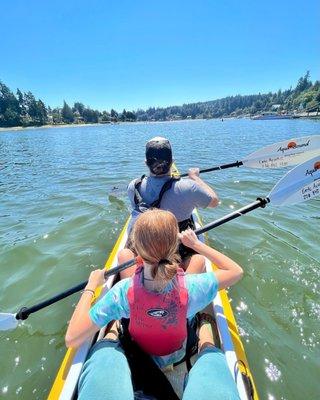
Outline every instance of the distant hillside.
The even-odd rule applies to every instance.
[[[207,102],[201,102],[163,108],[150,108],[146,111],[140,110],[136,111],[137,120],[145,121],[154,120],[156,121],[161,120],[184,119],[189,118],[215,118],[245,116],[252,116],[262,112],[275,111],[280,113],[289,112],[303,112],[320,111],[320,81],[317,81],[313,84],[310,80],[309,71],[304,76],[299,79],[295,88],[282,91],[280,90],[276,93],[272,93],[240,96],[242,95],[231,96]]]
[[[264,112],[275,111],[279,113],[294,112],[305,112],[320,111],[320,81],[311,82],[309,72],[299,79],[295,88],[275,93],[248,95],[243,96],[237,95],[211,101],[159,108],[150,108],[146,110],[128,111],[124,110],[119,113],[113,109],[105,111],[94,110],[77,101],[71,108],[64,100],[63,107],[53,109],[45,105],[43,101],[35,98],[31,92],[22,93],[18,88],[15,95],[5,84],[0,81],[0,127],[29,126],[38,126],[50,124],[108,123],[122,121],[159,121],[204,118],[215,118],[245,116],[252,116]]]

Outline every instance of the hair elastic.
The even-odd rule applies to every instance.
[[[158,263],[159,265],[162,264],[171,264],[169,265],[173,264],[167,259],[160,259]]]

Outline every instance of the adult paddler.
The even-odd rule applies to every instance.
[[[130,182],[127,190],[132,209],[132,213],[131,228],[139,214],[150,208],[159,208],[170,211],[174,214],[178,221],[180,231],[183,231],[190,227],[194,230],[194,223],[191,215],[194,208],[216,207],[219,202],[218,197],[214,190],[199,177],[199,168],[193,168],[189,169],[188,178],[182,179],[172,177],[172,167],[173,161],[172,148],[169,140],[163,137],[154,137],[146,143],[146,158],[145,162],[148,167],[150,172],[148,176],[143,176]],[[181,245],[179,249],[179,252],[183,262],[184,269],[191,273],[196,273],[203,272],[204,268],[204,258],[196,254],[193,250]],[[134,258],[134,247],[129,236],[126,247],[118,253],[118,259],[119,264]],[[132,276],[136,268],[133,267],[121,272],[121,278],[126,278]]]

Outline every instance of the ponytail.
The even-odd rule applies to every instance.
[[[175,217],[171,212],[158,209],[152,209],[141,214],[138,218],[133,229],[133,244],[138,254],[144,261],[152,266],[152,275],[155,280],[167,282],[175,277],[181,259],[177,253],[178,245],[178,234],[179,230],[177,221]]]
[[[155,280],[162,281],[169,281],[173,279],[176,274],[179,267],[180,259],[178,255],[174,255],[171,259],[171,260],[166,259],[162,259],[153,267],[152,272],[152,276]]]

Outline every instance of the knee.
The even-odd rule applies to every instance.
[[[200,259],[198,260],[199,266],[199,273],[202,273],[206,271],[205,263],[205,259],[204,256],[200,255],[195,255]]]
[[[121,250],[120,250],[118,254],[118,264],[122,264],[133,259],[135,256],[133,252],[129,249],[125,248]],[[136,265],[132,267],[128,268],[123,271],[120,272],[120,278],[122,279],[130,277],[133,275],[136,269]]]
[[[89,354],[86,364],[100,365],[102,362],[105,366],[106,363],[113,363],[115,359],[117,363],[126,362],[127,364],[125,355],[118,341],[101,340],[94,345]]]
[[[187,269],[188,272],[191,273],[201,273],[205,272],[205,259],[202,255],[196,254],[191,257],[189,265]]]
[[[79,397],[85,399],[89,392],[102,394],[109,393],[112,384],[116,385],[118,388],[124,386],[130,389],[131,381],[131,372],[125,355],[118,342],[113,342],[102,340],[93,347],[85,364],[78,383]],[[122,371],[116,381],[106,371]]]
[[[124,248],[119,251],[117,256],[118,258],[118,264],[123,263],[132,259],[135,257],[133,252],[129,249],[128,248]]]

